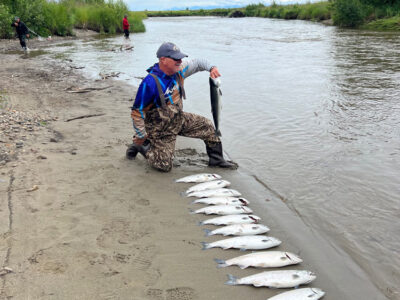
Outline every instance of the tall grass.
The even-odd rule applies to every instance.
[[[270,18],[291,19],[314,20],[325,20],[331,18],[330,3],[328,2],[319,2],[317,3],[313,3],[289,5],[278,5],[275,3],[270,6],[264,6],[263,4],[251,5],[246,6],[244,10],[244,15],[251,17],[265,17]]]
[[[41,35],[73,35],[73,27],[89,29],[104,33],[118,33],[122,32],[122,20],[124,15],[128,13],[128,20],[132,26],[130,31],[137,32],[142,32],[146,30],[142,21],[146,16],[142,13],[129,13],[126,4],[121,0],[62,0],[58,1],[52,0],[0,0],[0,38],[9,38],[14,34],[10,25],[15,15],[19,16],[24,23],[31,29]]]
[[[146,11],[145,14],[149,17],[169,17],[190,16],[227,16],[235,9],[229,9],[222,8],[218,9],[211,9],[207,10],[207,9],[192,10],[186,9],[188,10],[166,11]]]

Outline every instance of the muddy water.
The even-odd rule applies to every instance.
[[[191,57],[206,57],[218,66],[222,74],[223,94],[222,134],[225,150],[241,165],[241,169],[257,178],[301,217],[307,225],[327,235],[334,244],[348,252],[390,299],[399,299],[400,269],[400,45],[400,34],[364,32],[338,29],[308,22],[250,18],[240,19],[205,18],[161,18],[146,20],[147,33],[134,35],[129,42],[120,37],[68,44],[51,50],[56,55],[70,58],[78,66],[85,66],[84,72],[95,78],[101,73],[122,72],[119,78],[137,86],[146,69],[156,61],[155,51],[162,41],[174,41]],[[199,113],[211,118],[207,74],[195,74],[186,84],[188,100],[185,104],[186,110]],[[134,45],[134,51],[124,51],[122,47]]]

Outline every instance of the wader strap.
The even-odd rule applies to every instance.
[[[154,79],[156,83],[160,99],[161,103],[161,105],[164,109],[166,106],[166,99],[164,95],[164,93],[160,84],[159,80],[157,76],[151,73],[148,75],[151,75]]]
[[[179,88],[180,98],[182,99],[186,99],[185,89],[184,88],[183,79],[181,75],[179,73],[178,78],[179,76],[178,81]]]

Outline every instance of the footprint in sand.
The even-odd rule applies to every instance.
[[[174,288],[165,290],[159,289],[148,289],[146,293],[146,294],[150,299],[155,300],[189,300],[196,299],[195,290],[189,287],[178,287]]]

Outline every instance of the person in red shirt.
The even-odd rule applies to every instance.
[[[130,38],[129,37],[129,27],[130,27],[127,17],[127,15],[125,15],[123,21],[123,29],[125,36],[126,39]]]

